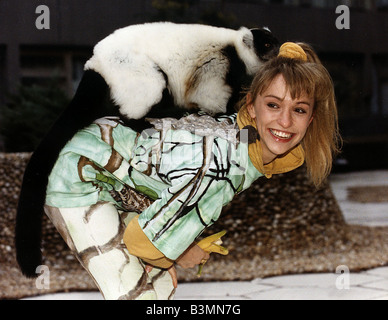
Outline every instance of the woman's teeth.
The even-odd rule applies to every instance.
[[[270,132],[275,136],[279,138],[286,139],[288,139],[292,137],[292,134],[291,133],[287,133],[285,132],[279,131],[272,129],[270,129]]]

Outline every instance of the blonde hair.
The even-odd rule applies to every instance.
[[[305,94],[314,99],[313,120],[309,126],[304,137],[301,142],[301,144],[305,152],[305,159],[309,177],[316,187],[320,186],[330,173],[334,156],[339,153],[341,140],[339,133],[337,109],[332,79],[314,51],[310,46],[304,43],[298,43],[299,46],[303,48],[307,56],[307,61],[280,56],[269,61],[260,68],[251,84],[245,96],[239,104],[240,108],[245,107],[250,104],[269,87],[272,82],[278,75],[282,75],[293,99],[296,99]]]

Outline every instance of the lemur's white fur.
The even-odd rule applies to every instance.
[[[138,119],[146,115],[152,106],[161,100],[163,90],[167,87],[175,101],[176,105],[187,108],[196,105],[201,109],[210,113],[225,112],[225,108],[232,90],[225,82],[225,76],[229,68],[229,60],[221,53],[222,49],[229,45],[234,46],[240,58],[245,63],[247,74],[254,74],[261,64],[253,45],[253,36],[250,30],[243,28],[237,30],[201,25],[195,25],[175,24],[167,22],[162,22],[130,26],[125,28],[119,29],[96,45],[91,59],[86,63],[85,68],[98,72],[105,80],[110,87],[112,99],[119,105],[120,111],[123,115],[133,119]],[[163,71],[169,80],[167,84]]]

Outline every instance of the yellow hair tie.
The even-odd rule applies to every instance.
[[[298,59],[303,61],[307,61],[307,56],[305,52],[302,47],[295,43],[291,42],[286,42],[280,47],[278,56],[286,57],[289,58],[294,59]]]

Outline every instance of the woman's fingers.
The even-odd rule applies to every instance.
[[[152,271],[153,267],[152,265],[147,265],[149,264],[145,265],[145,270],[148,274],[149,273]]]
[[[168,271],[172,279],[173,284],[174,288],[177,288],[178,285],[177,274],[175,266],[174,265],[172,266],[168,269]]]

